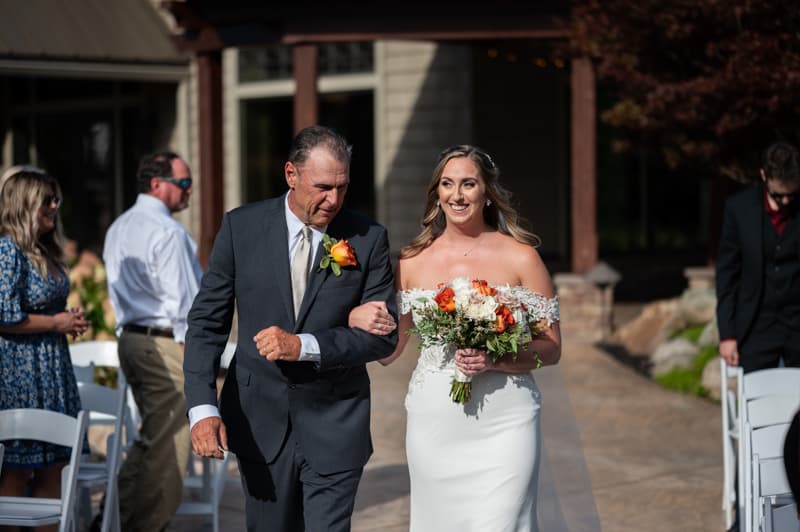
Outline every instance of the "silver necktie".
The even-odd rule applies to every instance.
[[[300,237],[295,249],[291,267],[292,288],[295,318],[297,318],[304,294],[306,289],[311,255],[312,229],[308,226],[304,226],[300,233]]]

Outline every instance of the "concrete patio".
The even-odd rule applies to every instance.
[[[569,416],[570,408],[575,417],[602,530],[609,532],[680,531],[714,532],[724,530],[721,507],[721,487],[720,408],[708,401],[667,391],[591,345],[565,339],[561,366],[562,376],[552,382],[546,370],[537,377],[543,392],[545,432],[548,426],[547,411]],[[360,487],[353,522],[354,532],[399,532],[408,530],[409,483],[404,450],[405,416],[403,401],[409,376],[416,362],[411,345],[409,351],[388,369],[373,363],[369,368],[373,385],[373,433],[375,453],[367,466]],[[221,510],[221,531],[244,531],[244,508],[239,485],[234,473],[226,488]],[[211,530],[211,525],[198,518],[180,517],[168,529],[173,532]],[[547,386],[560,386],[562,381],[566,385],[571,405],[547,405]],[[569,516],[565,516],[570,531],[594,530],[596,525],[569,521]],[[549,440],[545,433],[545,451]]]

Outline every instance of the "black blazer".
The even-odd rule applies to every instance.
[[[736,193],[726,201],[716,268],[717,318],[720,338],[736,338],[740,345],[749,334],[761,304],[764,278],[763,228],[765,213],[762,184],[758,184],[746,188]]]
[[[370,432],[370,391],[366,363],[389,355],[397,344],[397,335],[377,336],[346,326],[351,308],[368,301],[385,301],[391,313],[397,317],[386,229],[365,217],[342,209],[326,230],[334,239],[346,238],[354,250],[359,265],[343,268],[341,276],[314,267],[296,322],[294,318],[284,196],[236,208],[224,216],[198,294],[189,313],[184,364],[186,401],[189,408],[202,404],[217,405],[216,377],[236,306],[238,318],[238,344],[220,396],[219,409],[227,430],[229,448],[244,460],[273,461],[281,447],[290,424],[313,470],[325,474],[364,467],[372,451]],[[253,338],[259,330],[275,325],[294,333],[312,333],[319,342],[322,362],[270,362],[258,354]],[[314,259],[318,265],[325,249],[320,244]]]

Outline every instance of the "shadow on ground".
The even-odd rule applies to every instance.
[[[595,347],[622,364],[632,369],[641,375],[650,378],[650,371],[652,364],[648,357],[633,355],[621,344],[609,343],[597,343]]]
[[[369,486],[369,490],[361,493],[356,502],[355,511],[363,510],[372,506],[377,506],[408,495],[410,490],[407,464],[389,464],[365,470],[361,482],[361,486]]]

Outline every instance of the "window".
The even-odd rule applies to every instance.
[[[255,48],[243,48],[239,50],[239,81],[243,83],[250,82],[291,79],[293,75],[292,52],[292,47],[285,44],[265,47]],[[368,73],[374,70],[373,42],[349,42],[347,43],[326,43],[318,45],[318,63],[319,75],[331,75],[361,73]]]

